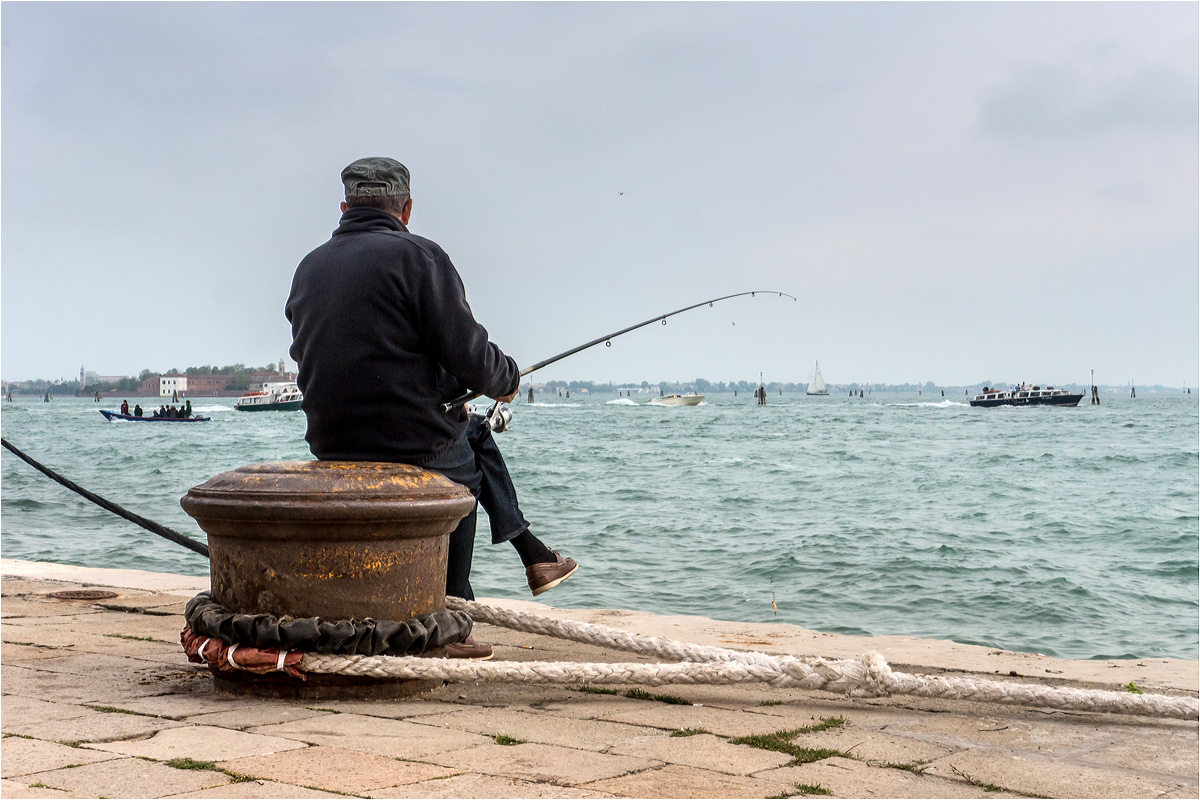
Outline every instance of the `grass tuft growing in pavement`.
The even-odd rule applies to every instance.
[[[772,796],[766,800],[783,800],[798,796],[823,795],[833,795],[830,791],[818,784],[804,784],[796,783],[794,792],[786,792],[778,795]]]
[[[145,637],[121,634],[101,634],[104,636],[110,638],[116,638],[133,641],[154,642],[168,644],[173,644],[173,642],[152,637]]]
[[[95,711],[106,713],[113,713],[143,716],[150,716],[129,710],[111,706],[89,705],[84,706]]]
[[[692,705],[691,701],[672,695],[656,694],[652,694],[640,688],[634,688],[625,692],[624,696],[631,699],[650,700],[677,705]]]
[[[574,691],[585,693],[607,695],[617,695],[620,693],[615,690],[601,687],[585,686],[572,687]]]
[[[341,711],[334,709],[329,708],[311,707],[304,707],[308,710],[319,712],[324,712],[334,714],[338,714],[342,713]]]
[[[521,740],[502,734],[497,734],[492,737],[498,745],[511,746],[527,743],[523,740]]]
[[[848,755],[842,751],[820,748],[802,748],[791,741],[799,735],[845,726],[845,719],[840,717],[824,718],[816,724],[796,729],[779,731],[774,733],[746,736],[728,740],[733,744],[742,744],[757,748],[791,755],[794,759],[785,766],[791,766],[818,761],[827,758]]]
[[[1123,689],[1130,693],[1137,694],[1143,694],[1143,691],[1137,686],[1135,682],[1132,681],[1127,684],[1121,686]]]
[[[700,728],[685,728],[672,731],[669,735],[672,737],[688,737],[696,735],[705,734],[711,735],[712,732],[706,729]]]
[[[220,771],[214,761],[202,761],[184,757],[169,760],[164,762],[167,766],[183,770],[203,770]]]

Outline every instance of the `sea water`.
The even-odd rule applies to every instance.
[[[580,561],[579,573],[540,599],[562,607],[611,607],[755,622],[785,622],[834,633],[915,635],[1072,658],[1198,657],[1198,542],[1200,538],[1200,412],[1195,395],[1103,396],[1100,407],[972,409],[963,398],[877,394],[865,398],[770,396],[764,407],[749,397],[717,394],[696,407],[663,407],[611,394],[517,402],[512,429],[498,436],[532,530],[550,546]],[[213,417],[208,424],[107,423],[96,410],[119,401],[22,398],[0,406],[4,438],[55,470],[114,503],[199,539],[204,535],[178,505],[181,495],[219,472],[254,462],[309,458],[302,412],[235,413],[232,400],[193,398],[193,411]],[[208,561],[102,510],[40,475],[6,451],[2,461],[0,549],[4,557],[205,575]],[[472,578],[477,596],[529,598],[522,566],[511,545],[490,546],[486,518],[481,515]]]

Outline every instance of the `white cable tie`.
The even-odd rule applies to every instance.
[[[276,671],[283,671],[287,655],[289,651],[281,649],[279,651],[276,668]]]
[[[207,644],[211,642],[212,638],[211,637],[204,640],[200,647],[198,652],[202,660],[204,659],[204,652]]]
[[[244,670],[244,668],[236,663],[233,658],[233,655],[240,645],[236,643],[229,646],[226,657],[228,664],[233,668],[237,670]]]

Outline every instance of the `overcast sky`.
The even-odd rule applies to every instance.
[[[295,264],[337,226],[341,167],[364,155],[391,155],[412,169],[413,231],[439,241],[461,272],[476,316],[505,351],[525,365],[653,315],[726,293],[762,289],[794,293],[799,302],[763,297],[728,301],[637,332],[537,373],[538,380],[752,380],[807,381],[818,358],[827,382],[1087,381],[1200,386],[1200,205],[1198,201],[1198,5],[1194,3],[341,4],[7,3],[0,6],[2,33],[2,378],[73,377],[82,365],[105,376],[196,365],[278,362],[291,342],[283,310]]]

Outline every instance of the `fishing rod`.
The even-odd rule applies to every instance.
[[[712,306],[717,302],[746,295],[771,294],[796,300],[797,298],[789,294],[772,290],[764,291],[759,290],[737,293],[704,301],[664,314],[653,317],[647,320],[600,337],[539,362],[520,371],[519,377],[523,377],[537,370],[601,343],[611,344],[611,339],[658,321],[665,325],[668,318],[705,305]],[[480,392],[470,392],[441,405],[443,412],[448,412],[455,408],[482,396]]]

